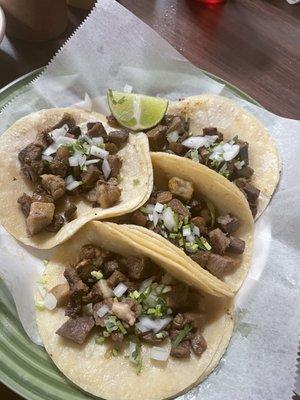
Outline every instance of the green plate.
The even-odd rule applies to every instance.
[[[0,279],[0,379],[3,383],[22,396],[30,400],[81,400],[95,398],[74,387],[58,370],[51,361],[46,352],[41,347],[34,345],[26,335],[18,318],[17,312],[10,294]],[[0,109],[17,95],[25,91],[27,84],[42,72],[42,67],[18,79],[7,86],[0,90]],[[235,87],[210,73],[203,71],[210,77],[220,83],[225,84],[230,91],[242,98],[258,105],[256,101]]]

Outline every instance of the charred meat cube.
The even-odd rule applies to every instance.
[[[29,236],[32,236],[39,232],[51,223],[54,215],[55,207],[53,203],[33,202],[30,207],[30,211],[28,216],[26,219],[27,231]]]
[[[190,342],[187,340],[183,341],[177,346],[175,347],[172,347],[170,355],[176,358],[188,358],[190,357],[191,347]]]
[[[179,284],[172,286],[172,290],[166,294],[165,298],[166,302],[168,308],[169,307],[176,310],[181,309],[185,307],[188,299],[189,292],[189,288],[187,285],[183,284]]]
[[[107,159],[110,167],[111,168],[110,177],[116,177],[119,175],[122,165],[122,161],[119,156],[115,155],[109,155]]]
[[[83,282],[78,275],[76,270],[72,267],[67,267],[64,272],[64,275],[69,285],[70,289],[70,293],[69,302],[65,314],[75,319],[77,315],[79,315],[82,309],[82,297],[88,293],[89,289],[87,285]]]
[[[200,161],[202,164],[206,164],[208,160],[210,153],[204,146],[202,149],[201,147],[198,151],[200,157]]]
[[[48,225],[45,229],[46,231],[51,232],[57,232],[61,229],[65,222],[64,217],[58,214],[55,214],[52,220],[51,224]]]
[[[152,332],[148,332],[142,335],[142,340],[145,342],[153,345],[160,344],[164,341],[167,336],[167,334],[166,333],[166,337],[161,338],[157,338],[155,334]]]
[[[62,176],[60,177],[65,178],[70,168],[69,163],[70,152],[68,148],[66,146],[62,146],[60,147],[59,147],[55,155],[54,159],[50,164],[50,170],[52,174]]]
[[[44,167],[44,163],[41,157],[43,148],[38,145],[32,143],[27,145],[24,149],[20,151],[18,157],[21,164],[21,169],[24,175],[31,181],[36,182],[41,174],[43,173]]]
[[[199,357],[200,357],[207,348],[207,343],[205,339],[202,334],[198,333],[190,340],[192,348],[195,354]]]
[[[87,128],[88,130],[86,134],[90,137],[101,137],[105,138],[107,137],[107,133],[102,123],[100,122],[97,122],[93,123],[87,123]]]
[[[54,201],[53,197],[40,185],[38,185],[35,190],[32,196],[32,201],[34,202],[38,202],[53,203]]]
[[[252,168],[246,165],[239,169],[235,167],[234,169],[235,177],[240,178],[244,178],[248,179],[253,175],[254,171]]]
[[[147,223],[148,220],[146,215],[141,212],[142,211],[137,210],[131,215],[131,219],[133,224],[145,227]]]
[[[102,208],[108,208],[114,206],[119,200],[121,196],[121,190],[118,186],[109,184],[110,183],[103,183],[105,184],[100,184],[97,188],[97,201]]]
[[[105,150],[109,152],[110,155],[114,155],[118,153],[119,149],[118,148],[114,143],[108,142],[105,145]]]
[[[228,253],[229,252],[237,254],[241,254],[244,252],[245,248],[245,241],[233,236],[229,236],[230,241],[228,249]]]
[[[175,142],[171,142],[170,144],[169,142],[168,149],[170,150],[177,155],[181,156],[184,155],[187,150],[187,148],[183,145],[181,143]]]
[[[203,267],[205,267],[207,263],[210,256],[210,252],[208,251],[199,250],[194,253],[193,252],[190,256],[194,262],[195,261],[198,264]]]
[[[220,227],[222,231],[229,234],[235,232],[239,227],[240,223],[238,218],[231,214],[226,214],[226,215],[218,217],[217,219],[217,223],[219,227]]]
[[[195,226],[199,228],[200,232],[202,232],[206,233],[207,231],[206,225],[206,221],[203,217],[199,216],[191,218],[191,221]]]
[[[46,131],[39,132],[36,136],[34,143],[36,145],[40,147],[44,150],[50,145],[53,141],[49,134],[48,130],[44,130]]]
[[[172,193],[168,191],[162,191],[157,194],[156,200],[158,203],[165,204],[169,203],[172,199]]]
[[[253,185],[251,183],[247,182],[244,187],[243,189],[246,194],[248,200],[250,204],[255,204],[258,199],[260,192],[260,190],[258,189]]]
[[[179,134],[182,134],[185,130],[186,126],[185,125],[185,119],[179,116],[173,116],[171,117],[170,117],[167,124],[168,126],[167,133],[169,133],[174,131],[178,131]]]
[[[69,129],[70,128],[74,127],[76,124],[75,120],[72,115],[68,113],[64,113],[62,117],[55,125],[51,127],[49,131],[52,131],[59,128],[63,127],[63,125],[67,125]]]
[[[240,160],[245,162],[245,163],[247,166],[249,162],[248,153],[248,148],[249,146],[247,142],[240,140],[238,140],[237,143],[240,147],[239,156]]]
[[[110,336],[111,340],[116,343],[121,344],[124,340],[124,335],[120,332],[112,332]]]
[[[184,315],[184,323],[183,325],[189,324],[190,325],[195,329],[201,330],[203,327],[205,323],[205,315],[201,313],[193,312],[186,312],[182,315]]]
[[[82,172],[81,175],[82,185],[84,189],[88,190],[94,187],[97,181],[102,177],[102,173],[101,172],[94,164],[87,166],[87,170]]]
[[[68,134],[72,135],[74,138],[78,138],[81,134],[81,130],[79,126],[75,126],[71,127],[68,131]]]
[[[159,125],[145,133],[148,137],[149,145],[151,151],[162,151],[167,142],[166,131],[167,133],[167,127],[165,126]]]
[[[182,313],[178,313],[174,318],[172,322],[172,326],[175,330],[179,330],[183,328],[184,324],[184,315]]]
[[[23,193],[22,196],[19,197],[17,201],[18,203],[19,205],[20,203],[21,209],[22,211],[26,218],[27,217],[28,217],[30,210],[31,205],[33,200],[32,200],[31,196],[30,196],[25,193]]]
[[[99,285],[98,282],[96,282],[88,293],[82,297],[82,300],[83,304],[88,304],[90,303],[94,304],[100,302],[102,299],[103,301],[103,294]]]
[[[68,283],[63,283],[65,284],[61,284],[57,285],[50,290],[50,294],[51,292],[55,297],[57,301],[57,307],[67,306],[69,299],[69,287]]]
[[[216,129],[218,128],[212,127],[205,127],[207,128],[203,128],[203,135],[206,136],[218,136],[218,140],[221,141],[223,140],[223,134]]]
[[[153,273],[153,269],[151,267],[151,263],[150,265],[149,260],[144,257],[138,257],[130,256],[123,260],[122,264],[125,266],[127,274],[130,279],[136,280],[140,280],[148,277]]]
[[[53,197],[54,201],[58,200],[60,198],[64,195],[66,191],[66,187],[65,180],[58,176],[50,174],[45,174],[41,176],[42,181],[41,182],[43,188]]]
[[[117,260],[112,260],[108,261],[103,264],[102,271],[104,275],[106,278],[110,276],[117,270],[120,268]]]
[[[178,213],[182,218],[189,217],[190,217],[190,213],[188,209],[183,204],[180,200],[176,199],[172,199],[169,203],[168,205],[170,206],[173,211],[174,212]]]
[[[113,299],[112,298],[108,298],[104,300],[93,305],[93,314],[96,325],[103,327],[105,326],[105,321],[108,316],[111,315],[112,307],[113,303]],[[105,306],[108,308],[108,312],[104,316],[100,317],[98,313],[98,311],[104,306]]]
[[[249,204],[250,209],[252,213],[253,218],[256,216],[257,212],[258,209],[257,204]]]
[[[112,127],[116,128],[120,127],[119,123],[118,122],[114,116],[112,115],[110,115],[106,117],[107,121],[108,124]]]
[[[190,208],[190,212],[193,218],[199,216],[202,208],[202,204],[201,204],[200,200],[194,199],[189,203]]]
[[[86,259],[79,262],[75,267],[78,275],[82,281],[87,282],[90,278],[91,280],[91,272],[97,269],[96,267],[90,259]]]
[[[227,256],[221,256],[217,254],[211,253],[205,267],[207,270],[217,277],[220,278],[227,273],[228,273],[239,265],[239,261]]]
[[[225,254],[226,250],[230,244],[230,240],[218,227],[210,232],[209,233],[210,244],[215,252],[222,255]]]
[[[127,277],[121,272],[117,270],[115,270],[112,274],[107,280],[107,284],[112,288],[116,287],[120,282],[125,282],[127,279]]]
[[[115,144],[119,149],[128,142],[129,134],[127,130],[117,130],[115,131],[111,131],[109,134],[108,138],[108,142]]]
[[[65,218],[67,222],[69,222],[73,220],[76,216],[77,208],[75,204],[69,201],[67,201],[65,210],[64,215]]]
[[[96,268],[100,268],[103,263],[104,259],[108,256],[108,252],[93,245],[88,244],[83,246],[82,245],[79,256],[79,261],[81,261],[87,259],[92,260],[92,261]]]
[[[95,324],[93,317],[87,316],[79,317],[75,319],[70,319],[65,322],[55,333],[78,344],[83,344],[89,334],[93,328]]]
[[[184,199],[185,200],[191,200],[194,190],[193,184],[190,182],[177,177],[173,177],[169,180],[168,185],[169,189],[171,193]]]
[[[130,298],[124,298],[123,300],[122,298],[122,303],[128,304],[131,310],[135,315],[136,318],[142,314],[142,306],[137,300]]]

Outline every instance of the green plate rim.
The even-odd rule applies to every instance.
[[[12,82],[0,89],[0,112],[4,108],[6,104],[12,100],[20,89],[24,89],[33,79],[37,78],[39,74],[41,74],[45,67],[41,67],[30,72],[18,78]],[[31,391],[11,378],[8,374],[5,374],[0,368],[0,380],[3,384],[16,393],[22,397],[28,400],[36,400],[40,398],[38,394]],[[219,83],[223,84],[232,92],[236,95],[243,99],[247,100],[252,103],[261,107],[259,103],[250,96],[235,86],[229,83],[223,79],[205,70],[200,70],[206,75]],[[9,343],[9,339],[2,338],[0,342],[5,346],[5,342]],[[93,398],[94,397],[84,392],[81,392]]]

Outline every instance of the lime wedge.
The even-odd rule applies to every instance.
[[[132,130],[137,131],[148,129],[158,124],[165,114],[168,105],[168,101],[164,99],[153,97],[137,94],[121,92],[109,90],[107,96],[109,106],[113,115],[121,125]]]

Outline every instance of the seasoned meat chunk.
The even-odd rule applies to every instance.
[[[93,328],[95,324],[93,317],[87,316],[79,317],[75,319],[70,319],[65,322],[55,333],[78,344],[83,344],[89,334]]]
[[[223,275],[229,272],[233,269],[236,268],[239,262],[238,260],[235,260],[230,257],[226,256],[221,256],[217,254],[211,253],[207,263],[206,264],[205,268],[210,272],[217,277],[221,278]]]
[[[43,188],[53,197],[54,201],[58,200],[60,198],[65,194],[66,188],[65,180],[60,177],[61,176],[57,176],[50,174],[45,174],[40,176],[42,180],[41,183]]]
[[[226,215],[218,217],[217,220],[218,225],[222,230],[223,232],[228,233],[232,233],[236,231],[239,227],[240,224],[239,219],[231,214],[226,214]]]
[[[173,177],[169,180],[168,185],[169,189],[171,193],[184,199],[185,200],[189,200],[192,198],[194,190],[193,184],[190,182],[177,177]]]
[[[205,233],[207,232],[206,223],[205,219],[203,217],[199,216],[191,218],[191,221],[195,226],[199,228],[200,232],[204,232]]]
[[[103,266],[102,267],[102,271],[105,277],[109,277],[111,275],[117,270],[119,269],[119,265],[117,260],[113,260],[105,262]]]
[[[175,310],[184,308],[186,305],[188,298],[189,291],[189,287],[187,285],[183,284],[178,284],[173,286],[172,285],[172,290],[170,292],[166,293],[165,298],[167,306]]]
[[[34,202],[38,202],[53,203],[54,201],[52,196],[40,185],[38,185],[35,190],[32,196],[33,203]]]
[[[116,155],[109,155],[108,158],[108,162],[111,169],[110,177],[116,177],[119,175],[122,165],[122,161],[120,157]]]
[[[73,126],[75,127],[71,127],[68,131],[68,134],[72,135],[73,137],[77,139],[81,134],[81,130],[79,126]]]
[[[107,280],[107,284],[112,288],[116,287],[120,282],[125,282],[127,279],[127,277],[121,272],[117,270],[115,270],[112,274]]]
[[[120,332],[112,332],[110,336],[111,340],[116,343],[121,344],[124,340],[124,335]]]
[[[63,216],[59,215],[60,214],[55,214],[51,223],[45,229],[46,231],[51,232],[57,232],[61,229],[65,222]]]
[[[28,217],[26,218],[27,232],[29,236],[33,236],[39,232],[44,228],[51,223],[54,215],[55,207],[53,203],[33,202],[30,207],[30,211]]]
[[[229,246],[230,240],[219,228],[216,228],[209,233],[210,244],[212,245],[213,250],[217,253],[222,255],[225,254],[226,250]]]
[[[20,151],[18,157],[21,164],[21,169],[24,175],[31,181],[36,182],[41,174],[43,173],[44,168],[44,164],[41,157],[43,149],[38,145],[32,143],[27,145],[24,149]]]
[[[207,263],[210,256],[210,252],[208,251],[199,250],[189,256],[192,258],[193,262],[194,261],[200,265],[200,266],[205,267]]]
[[[118,148],[114,143],[108,142],[106,143],[105,144],[105,150],[109,152],[110,155],[114,155],[118,153],[119,149]]]
[[[178,313],[174,318],[172,322],[172,326],[175,330],[179,330],[183,328],[184,324],[184,315],[182,313]]]
[[[253,185],[248,182],[247,182],[243,188],[243,189],[246,194],[248,200],[250,204],[255,204],[259,196],[260,192],[260,190],[258,189]]]
[[[87,166],[87,170],[82,172],[81,174],[82,186],[84,189],[89,190],[93,188],[98,180],[101,178],[102,174],[101,172],[95,165],[91,164],[92,165]]]
[[[193,218],[199,216],[202,208],[202,204],[201,204],[200,200],[194,199],[189,203],[190,208],[190,212]]]
[[[190,213],[188,209],[183,204],[180,200],[176,199],[172,199],[168,205],[170,206],[173,211],[179,214],[182,218],[189,217],[190,217]]]
[[[117,130],[115,131],[111,131],[109,134],[108,138],[108,142],[114,143],[119,149],[128,142],[129,135],[128,131],[124,130]]]
[[[200,357],[207,348],[207,343],[205,339],[202,334],[198,333],[191,339],[191,345],[193,350],[196,355]]]
[[[170,355],[177,358],[188,358],[190,357],[191,347],[190,343],[188,340],[184,340],[186,341],[182,341],[177,347],[172,347]]]
[[[61,284],[57,285],[50,290],[50,294],[51,292],[55,297],[57,301],[57,307],[67,306],[69,299],[69,284],[67,283],[63,283],[65,284]]]
[[[181,143],[175,142],[170,142],[168,146],[169,150],[170,150],[177,155],[184,155],[184,154],[187,150],[187,148],[183,145]]]
[[[97,122],[93,123],[88,123],[87,126],[88,130],[86,134],[91,137],[101,137],[105,138],[107,137],[107,133],[102,123],[100,122]]]
[[[77,273],[76,269],[70,266],[71,267],[66,267],[64,271],[64,276],[66,279],[68,283],[70,288],[72,288],[80,279]]]
[[[167,133],[174,132],[172,131],[176,131],[180,134],[182,134],[184,132],[185,128],[185,119],[179,116],[172,116],[168,122],[168,126]]]
[[[245,248],[245,241],[233,236],[229,236],[230,241],[228,249],[229,252],[237,254],[241,254],[244,252]]]
[[[234,173],[235,171],[235,176],[238,178],[244,178],[248,179],[253,175],[254,171],[252,168],[246,165],[239,169],[235,168]]]
[[[201,313],[193,312],[186,312],[182,315],[184,315],[184,318],[183,325],[189,324],[190,325],[194,328],[200,330],[204,327],[205,321],[205,315]]]
[[[162,191],[157,194],[157,198],[156,199],[158,203],[165,204],[169,203],[172,199],[172,193],[168,191]]]
[[[78,275],[84,282],[88,281],[91,277],[91,272],[97,269],[96,268],[96,267],[90,259],[86,259],[81,261],[75,266]]]
[[[140,211],[138,210],[131,215],[131,219],[133,224],[145,227],[148,221],[147,216]]]
[[[108,256],[108,252],[93,245],[88,244],[83,246],[82,245],[79,256],[79,261],[81,261],[87,259],[93,260],[92,261],[95,266],[95,267],[99,269],[103,263],[104,259]]]
[[[257,204],[249,204],[250,209],[252,213],[253,218],[256,216],[257,212],[258,209]]]
[[[55,155],[54,159],[50,164],[50,170],[53,175],[58,175],[64,178],[66,177],[70,169],[69,163],[70,151],[67,146],[63,146],[59,147]]]
[[[247,142],[240,140],[238,140],[237,143],[240,147],[239,156],[240,160],[245,162],[245,163],[247,166],[249,161],[248,154],[248,148],[249,146]]]
[[[218,140],[222,141],[223,139],[223,134],[216,129],[218,128],[212,127],[205,127],[207,128],[203,128],[203,135],[206,136],[218,136]]]
[[[17,201],[18,203],[19,205],[20,203],[21,209],[22,211],[26,218],[27,217],[28,217],[30,210],[31,205],[33,200],[32,200],[31,196],[29,196],[25,193],[23,193],[22,196],[19,197]]]
[[[77,208],[75,204],[69,201],[67,201],[65,210],[64,215],[65,218],[67,222],[69,222],[73,220],[76,216]]]
[[[167,127],[165,126],[159,125],[145,133],[148,137],[149,145],[151,151],[161,151],[167,142],[166,131],[167,133]]]
[[[48,130],[44,130],[46,131],[39,132],[36,136],[34,143],[36,145],[40,147],[44,150],[50,145],[53,141],[49,134]]]
[[[130,279],[136,280],[140,280],[149,277],[153,272],[153,271],[150,264],[149,265],[149,260],[144,257],[138,257],[130,256],[125,259],[125,262],[122,263],[126,265],[126,268],[127,274]]]
[[[115,128],[119,128],[120,126],[118,122],[114,116],[112,115],[110,115],[106,117],[107,121],[107,122],[110,126]]]
[[[68,306],[65,313],[68,316],[75,318],[81,312],[82,306],[82,297],[88,293],[89,289],[87,285],[81,280],[75,268],[71,267],[66,267],[64,273],[64,275],[69,285],[70,289],[70,296]]]
[[[122,303],[128,304],[131,310],[134,312],[136,318],[142,314],[142,306],[137,300],[130,298],[126,298],[122,300]]]
[[[101,288],[98,283],[98,280],[92,287],[88,294],[83,296],[82,299],[83,304],[87,304],[91,303],[94,304],[99,302],[103,300],[103,294],[101,290]]]
[[[121,190],[118,186],[109,184],[110,183],[103,183],[98,186],[97,190],[97,201],[102,208],[108,208],[114,206],[119,200],[121,196]]]
[[[167,336],[162,338],[157,338],[155,334],[152,332],[148,332],[144,334],[143,333],[142,340],[145,342],[153,345],[160,344],[164,341]]]

